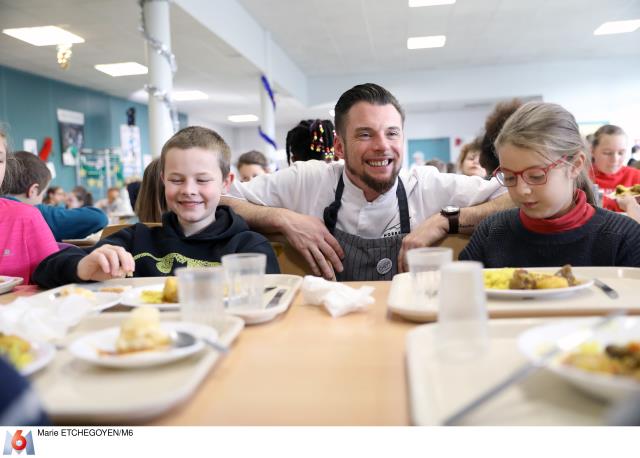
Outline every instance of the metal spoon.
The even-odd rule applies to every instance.
[[[172,331],[170,335],[173,347],[177,348],[188,347],[193,345],[199,340],[207,344],[213,348],[217,351],[221,353],[227,353],[229,349],[225,346],[221,344],[206,338],[197,337],[190,333],[183,331]]]

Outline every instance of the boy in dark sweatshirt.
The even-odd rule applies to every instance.
[[[230,174],[230,148],[216,132],[202,127],[188,127],[181,130],[168,140],[163,147],[160,160],[166,200],[169,211],[162,216],[162,227],[150,228],[140,223],[112,234],[87,251],[75,247],[66,249],[44,259],[33,274],[34,281],[42,287],[49,288],[73,282],[90,281],[100,281],[124,276],[129,273],[142,277],[172,275],[175,268],[187,266],[217,266],[224,254],[247,252],[263,253],[267,255],[267,273],[279,273],[277,258],[266,238],[259,234],[250,231],[245,221],[226,206],[218,205],[221,195],[226,192],[233,178]]]

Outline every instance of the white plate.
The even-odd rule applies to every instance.
[[[549,370],[575,385],[582,390],[598,398],[613,401],[618,401],[630,395],[640,395],[640,382],[626,377],[590,372],[574,367],[565,365],[561,361],[567,356],[563,353],[547,366]],[[535,362],[540,358],[541,354],[559,339],[579,329],[588,327],[601,318],[595,317],[565,321],[533,328],[522,333],[518,339],[518,346],[521,352],[530,360]],[[640,340],[640,317],[620,317],[605,327],[597,331],[587,342],[598,342],[603,348],[609,344],[625,344],[632,340]]]
[[[194,344],[187,347],[163,349],[165,350],[139,352],[122,355],[101,355],[98,351],[115,352],[115,344],[120,331],[120,327],[113,327],[104,330],[88,334],[74,341],[69,347],[69,351],[73,356],[90,363],[106,367],[121,368],[139,368],[164,364],[181,359],[198,352],[203,349],[204,343],[200,340],[196,340]],[[214,328],[193,323],[183,322],[162,322],[161,327],[168,332],[173,331],[186,331],[197,336],[205,336],[214,341],[218,339],[218,333]]]
[[[56,352],[55,346],[47,342],[38,342],[30,341],[31,351],[35,358],[28,364],[20,370],[20,373],[25,376],[30,375],[40,370],[51,362]]]
[[[62,287],[50,290],[44,293],[32,296],[31,299],[39,301],[43,299],[52,303],[62,301],[71,296],[81,297],[91,304],[93,311],[99,312],[109,308],[118,304],[121,302],[121,295],[117,293],[92,291],[94,295],[94,299],[85,298],[79,295],[73,295],[58,297],[56,295],[60,290],[68,287],[71,285],[67,285]]]
[[[18,277],[0,276],[0,294],[6,293],[11,291],[14,287],[23,283],[23,277]]]
[[[160,310],[174,310],[179,308],[179,303],[166,303],[152,304],[142,301],[142,291],[162,291],[164,287],[164,283],[159,283],[157,284],[151,284],[139,287],[136,287],[128,290],[122,295],[120,303],[123,305],[133,307],[139,307],[149,305],[159,309]]]
[[[507,298],[511,299],[518,298],[524,299],[533,298],[544,298],[565,295],[569,295],[582,290],[589,289],[594,283],[592,279],[590,279],[575,277],[581,283],[577,285],[564,288],[538,289],[533,290],[503,289],[485,289],[488,295],[495,298]],[[550,272],[545,268],[527,268],[528,271],[533,272],[549,273],[551,274],[557,271],[557,268],[552,269],[554,272]],[[498,270],[500,269],[484,269],[485,271]]]

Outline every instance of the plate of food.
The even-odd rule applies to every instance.
[[[56,352],[55,348],[51,343],[43,342],[29,341],[18,336],[0,333],[0,354],[7,358],[12,365],[24,376],[31,375],[44,367],[51,362]]]
[[[122,295],[120,303],[125,306],[138,307],[149,305],[161,310],[167,310],[179,308],[177,278],[175,277],[167,277],[163,283],[152,284],[129,289]]]
[[[44,296],[48,301],[55,302],[61,301],[73,298],[80,298],[90,304],[91,304],[94,311],[102,311],[120,303],[121,299],[121,293],[109,291],[94,291],[87,288],[81,287],[74,284],[70,284],[62,287],[56,288],[32,297],[33,300],[39,300]]]
[[[598,329],[593,336],[583,343],[557,356],[547,365],[547,369],[573,384],[581,390],[598,398],[611,401],[618,401],[632,395],[640,395],[640,317],[623,316],[615,319],[602,328]],[[536,362],[542,354],[561,339],[577,331],[590,329],[601,318],[595,317],[559,322],[530,329],[521,334],[518,339],[519,350],[530,360]]]
[[[19,285],[23,283],[23,277],[0,276],[0,294],[6,293],[12,291],[14,287]]]
[[[513,268],[483,269],[485,290],[489,296],[496,298],[535,298],[555,296],[575,293],[590,288],[593,284],[593,279],[578,278],[574,276],[570,265],[566,265],[559,269],[531,269]]]
[[[123,322],[120,327],[113,327],[84,335],[73,342],[69,347],[69,352],[77,358],[89,363],[105,367],[133,369],[165,364],[187,357],[201,351],[204,347],[203,337],[213,342],[218,339],[218,333],[214,328],[194,323],[182,322],[161,322],[158,309],[150,306],[135,308]],[[179,332],[186,333],[195,337],[188,345],[179,345],[175,336]]]

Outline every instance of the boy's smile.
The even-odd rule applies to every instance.
[[[223,179],[219,164],[217,152],[196,147],[186,149],[172,148],[166,154],[164,170],[162,175],[165,188],[165,196],[168,208],[176,214],[186,237],[199,232],[215,221],[215,212],[222,193],[226,192],[231,181],[231,176]]]

